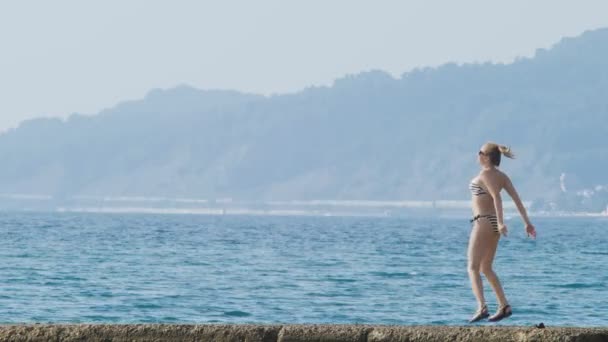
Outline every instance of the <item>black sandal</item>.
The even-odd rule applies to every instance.
[[[488,318],[489,323],[490,322],[496,322],[508,317],[512,316],[512,311],[510,305],[507,304],[507,305],[500,307],[494,315]]]
[[[487,306],[488,305],[484,304],[481,309],[478,310],[475,314],[469,321],[469,323],[473,323],[481,320],[486,318],[490,316],[488,310]]]

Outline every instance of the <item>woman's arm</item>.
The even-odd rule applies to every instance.
[[[504,223],[503,207],[502,198],[500,194],[501,188],[500,180],[493,176],[487,176],[482,178],[490,195],[492,196],[496,214],[498,227],[500,233],[506,236],[508,231],[506,226]]]
[[[516,190],[508,176],[505,175],[505,182],[504,187],[507,192],[514,202],[525,224],[525,228],[528,234],[536,238],[536,232],[534,227],[530,221],[525,208]]]
[[[525,224],[527,225],[531,224],[531,223],[527,215],[527,212],[519,196],[510,179],[505,174],[505,183],[504,187],[506,191],[513,200]]]

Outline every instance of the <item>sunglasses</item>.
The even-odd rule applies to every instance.
[[[486,156],[486,153],[480,150],[478,153],[478,155],[483,156],[481,155]]]

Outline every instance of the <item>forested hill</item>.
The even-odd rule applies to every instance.
[[[417,69],[395,78],[381,71],[365,72],[336,80],[331,87],[314,87],[295,93],[267,97],[230,91],[206,91],[184,86],[166,90],[154,90],[141,100],[126,102],[92,116],[73,115],[68,119],[39,119],[28,121],[0,136],[0,193],[109,196],[162,196],[204,198],[269,199],[464,199],[468,197],[467,183],[477,171],[476,157],[479,147],[488,140],[511,145],[518,158],[504,161],[502,168],[510,173],[521,194],[528,200],[564,197],[563,187],[570,195],[587,188],[587,197],[601,193],[608,179],[608,29],[585,32],[579,37],[563,39],[548,50],[538,50],[533,58],[523,58],[509,64],[447,64],[437,68]],[[566,184],[559,186],[562,173]]]

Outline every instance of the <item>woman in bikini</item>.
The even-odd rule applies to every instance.
[[[498,278],[494,272],[492,266],[501,233],[506,237],[508,231],[503,219],[503,206],[500,192],[504,189],[513,200],[524,222],[527,235],[536,238],[535,228],[531,223],[519,196],[508,176],[498,169],[502,155],[509,158],[514,158],[510,148],[492,143],[485,143],[478,153],[478,159],[481,169],[480,174],[471,181],[470,188],[472,194],[473,224],[468,247],[468,271],[473,291],[478,303],[478,309],[470,321],[472,323],[486,318],[494,322],[510,316],[512,312]],[[484,296],[481,274],[482,272],[490,284],[497,297],[499,306],[496,313],[490,317]]]

